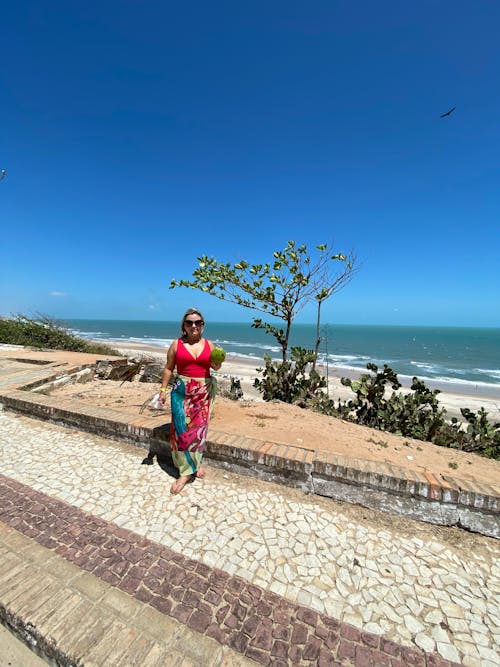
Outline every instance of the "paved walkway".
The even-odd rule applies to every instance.
[[[135,664],[127,653],[143,656],[137,664],[218,664],[327,665],[449,666],[455,664],[490,667],[500,664],[497,649],[500,637],[498,541],[450,529],[436,528],[307,495],[302,492],[209,467],[206,479],[187,486],[181,496],[169,496],[172,470],[164,465],[140,465],[145,453],[129,445],[0,411],[0,568],[0,599],[2,614],[33,629],[55,652],[80,658],[85,665]],[[61,624],[66,613],[74,621],[74,633]],[[59,610],[46,611],[56,589]]]

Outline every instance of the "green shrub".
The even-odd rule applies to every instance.
[[[342,385],[351,387],[357,398],[348,401],[343,410],[343,416],[349,418],[354,414],[357,423],[409,437],[431,441],[439,429],[444,425],[446,412],[438,403],[437,397],[439,390],[429,390],[422,381],[414,376],[411,388],[412,394],[395,393],[401,386],[396,373],[385,364],[381,372],[375,364],[368,364],[367,368],[373,374],[362,374],[357,382],[342,377]],[[389,387],[394,391],[389,394]]]
[[[466,407],[460,410],[465,421],[463,424],[455,417],[438,431],[433,441],[438,445],[456,448],[468,452],[475,452],[489,458],[500,459],[500,423],[492,424],[488,418],[488,414],[482,406],[476,414]]]
[[[368,364],[367,368],[373,374],[362,374],[357,382],[346,378],[341,379],[342,385],[351,387],[355,394],[355,398],[343,403],[339,402],[334,411],[340,416],[360,424],[419,440],[429,441],[441,446],[454,448],[468,452],[476,452],[490,458],[500,458],[500,424],[492,424],[488,419],[488,414],[482,407],[477,414],[466,408],[460,410],[466,424],[455,418],[448,420],[446,410],[439,405],[438,398],[439,390],[430,390],[422,380],[414,376],[410,393],[395,393],[401,386],[394,371],[385,364],[381,372],[375,364]],[[388,385],[394,390],[391,395]]]
[[[280,400],[290,404],[299,401],[314,400],[322,388],[326,387],[326,379],[314,370],[307,372],[307,366],[314,361],[315,355],[313,351],[298,347],[291,347],[291,360],[281,361],[273,361],[269,355],[265,355],[264,360],[266,365],[264,369],[257,369],[263,374],[263,379],[256,378],[253,386],[259,389],[265,401]]]
[[[0,343],[33,347],[41,349],[55,349],[99,354],[120,356],[120,353],[104,344],[95,344],[78,337],[69,332],[67,328],[62,324],[45,315],[39,315],[36,319],[18,314],[14,318],[0,319]]]

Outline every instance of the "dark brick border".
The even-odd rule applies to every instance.
[[[409,648],[328,617],[309,608],[296,604],[237,577],[186,557],[136,534],[78,509],[0,474],[0,520],[85,570],[204,635],[211,637],[261,664],[282,667],[290,665],[317,665],[321,667],[344,665],[402,667],[457,667],[457,663],[444,660],[436,654],[427,654],[417,648]]]

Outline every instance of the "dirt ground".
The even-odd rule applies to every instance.
[[[439,447],[431,443],[406,438],[358,425],[279,402],[265,402],[257,400],[247,400],[233,401],[218,395],[215,405],[211,425],[214,430],[317,450],[323,450],[356,458],[385,462],[399,467],[430,471],[439,475],[449,475],[461,478],[477,479],[500,487],[500,462],[452,449]],[[111,407],[133,415],[144,414],[159,414],[150,405],[150,400],[158,389],[158,383],[127,382],[123,384],[117,381],[95,379],[84,384],[68,384],[52,392],[53,397],[57,395],[87,404]],[[168,408],[165,412],[166,421],[171,417]]]

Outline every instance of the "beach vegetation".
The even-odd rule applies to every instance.
[[[262,374],[262,379],[258,377],[254,382],[254,387],[258,388],[265,401],[280,400],[284,402],[304,404],[315,397],[326,385],[326,379],[315,370],[310,367],[315,358],[315,352],[299,347],[291,347],[291,360],[273,361],[269,355],[264,356],[265,367],[257,370]]]
[[[287,362],[292,323],[300,311],[314,299],[317,310],[317,335],[312,363],[315,367],[320,343],[321,308],[325,301],[351,281],[358,268],[356,256],[335,252],[332,244],[323,244],[316,246],[314,254],[310,252],[305,244],[299,244],[290,239],[284,249],[273,252],[272,259],[265,263],[253,264],[243,259],[233,264],[221,262],[215,258],[204,255],[198,258],[198,265],[193,272],[193,279],[172,280],[169,288],[184,287],[200,290],[223,300],[263,313],[270,318],[281,320],[283,324],[266,321],[259,317],[253,318],[252,327],[261,329],[275,338],[281,350],[283,363]]]
[[[414,377],[409,390],[399,391],[402,386],[394,370],[387,365],[380,369],[373,363],[367,364],[368,373],[364,373],[356,380],[342,377],[341,382],[353,391],[354,397],[345,401],[335,400],[328,395],[326,379],[310,368],[315,352],[293,347],[290,361],[276,362],[265,356],[266,367],[260,370],[263,379],[257,378],[254,383],[266,401],[279,400],[362,425],[416,440],[431,442],[435,444],[496,459],[500,459],[500,424],[492,423],[483,407],[476,413],[466,408],[461,409],[462,420],[455,417],[449,419],[445,408],[438,403],[439,390],[430,390],[421,379]],[[375,445],[387,447],[386,441],[370,439]],[[404,445],[411,445],[405,440]]]
[[[344,403],[339,409],[343,416],[348,417],[353,413],[357,423],[390,432],[397,432],[402,436],[431,441],[444,421],[445,411],[439,404],[437,397],[440,391],[427,388],[424,382],[414,376],[410,392],[404,393],[396,391],[402,387],[396,374],[389,366],[385,365],[381,371],[374,363],[368,363],[367,368],[371,373],[362,374],[357,381],[342,377],[342,384],[351,388],[355,394],[355,398]]]
[[[62,323],[46,315],[38,314],[34,317],[18,314],[11,318],[0,318],[0,343],[25,346],[40,349],[52,349],[120,356],[119,352],[104,344],[90,342],[75,335]]]
[[[348,378],[341,378],[342,384],[351,388],[355,395],[352,400],[335,402],[324,395],[316,398],[315,405],[319,411],[338,416],[356,423],[418,440],[428,441],[438,445],[453,448],[467,452],[474,452],[490,458],[500,459],[500,424],[491,422],[484,408],[480,408],[477,413],[465,408],[461,409],[462,420],[455,417],[449,419],[445,408],[440,405],[438,400],[439,390],[430,390],[421,379],[414,377],[409,392],[399,392],[401,385],[395,372],[386,364],[381,371],[375,364],[370,363],[366,365],[369,373],[364,373],[355,381]]]
[[[485,409],[481,407],[476,413],[467,408],[461,408],[462,421],[454,417],[441,428],[436,435],[434,442],[439,445],[458,448],[463,451],[479,453],[490,458],[500,459],[500,423],[492,423]]]

